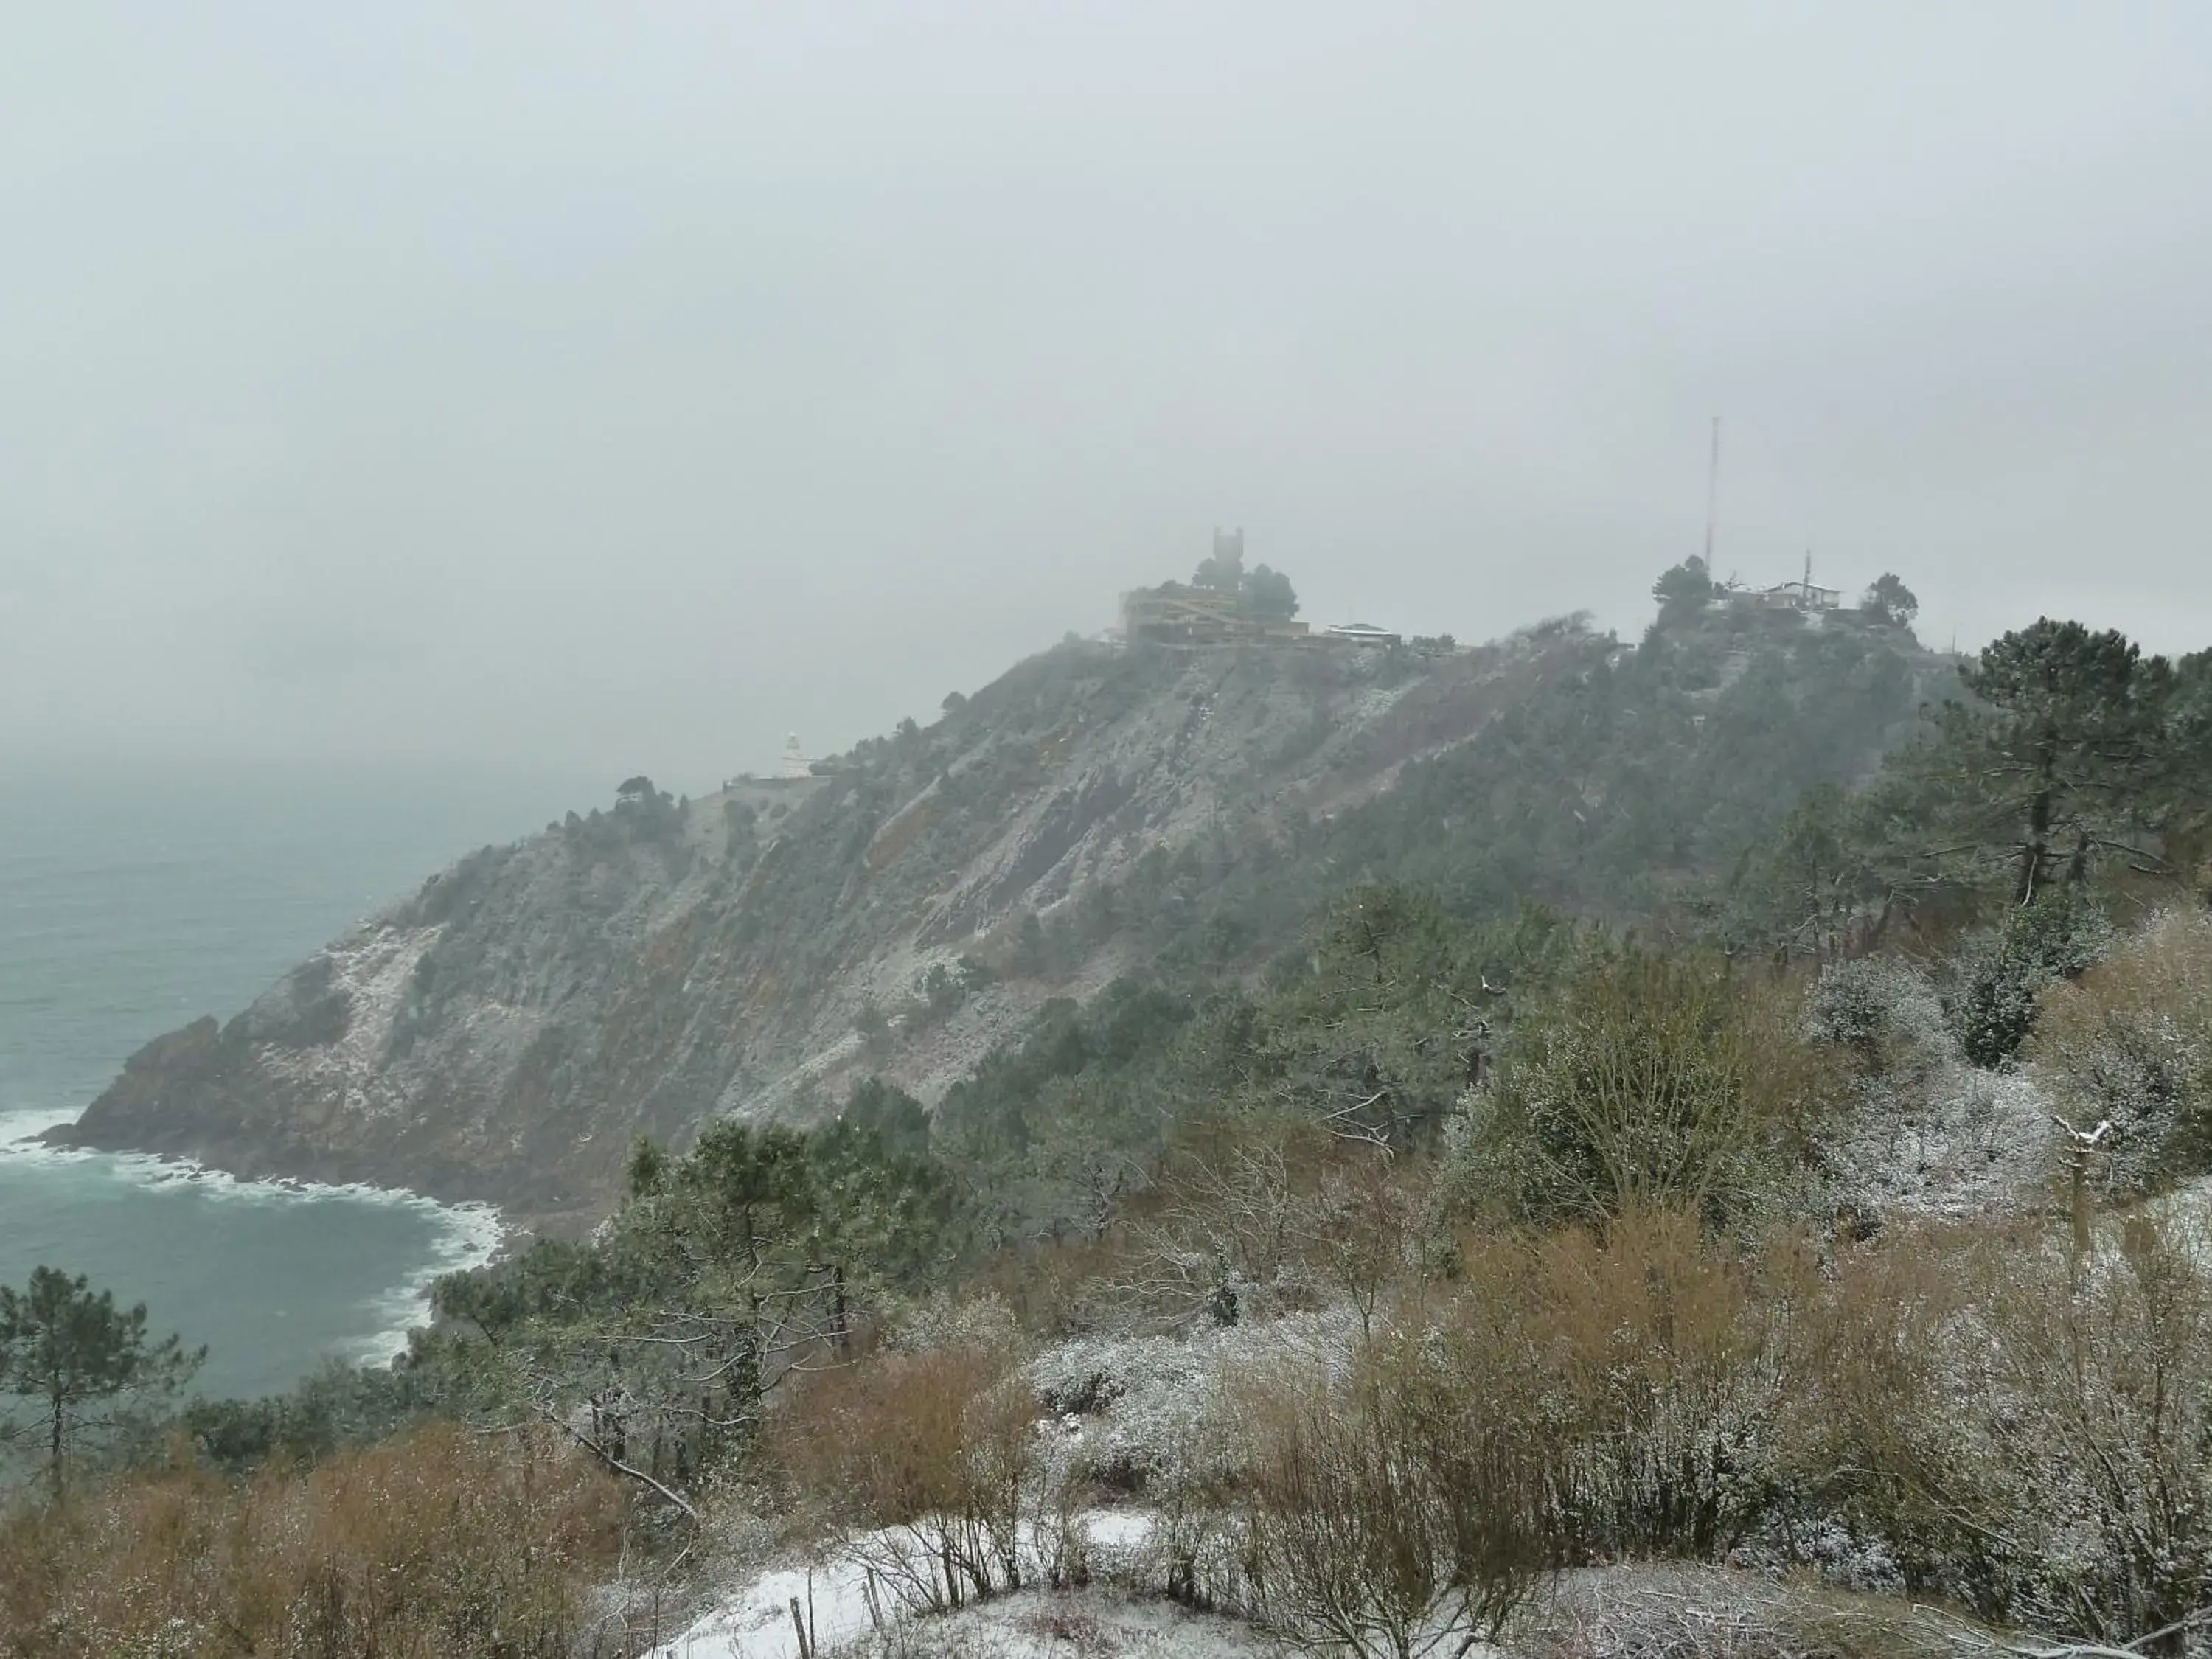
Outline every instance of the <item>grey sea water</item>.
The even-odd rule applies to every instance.
[[[397,1349],[434,1274],[483,1259],[497,1237],[496,1218],[485,1210],[444,1207],[407,1194],[256,1183],[140,1157],[54,1153],[23,1142],[22,1135],[78,1115],[141,1042],[206,1012],[228,1018],[313,948],[472,847],[514,839],[601,793],[570,781],[313,769],[142,769],[120,773],[13,766],[0,769],[0,1283],[19,1284],[41,1262],[82,1273],[149,1307],[150,1325],[211,1350],[197,1387],[209,1395],[253,1395],[286,1388],[329,1353],[370,1360]]]

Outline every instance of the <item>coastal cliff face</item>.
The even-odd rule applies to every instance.
[[[245,1173],[407,1186],[442,1198],[489,1200],[546,1229],[587,1226],[612,1200],[635,1134],[681,1144],[709,1116],[819,1114],[862,1076],[880,1073],[931,1102],[1052,997],[1076,997],[1177,953],[1216,971],[1249,970],[1290,940],[1315,895],[1365,877],[1426,873],[1415,856],[1527,821],[1521,865],[1480,864],[1480,880],[1539,896],[1606,898],[1547,891],[1648,805],[1605,799],[1608,774],[1588,755],[1649,750],[1648,764],[1668,767],[1656,714],[1639,732],[1624,712],[1650,692],[1613,684],[1639,653],[1565,623],[1468,652],[1269,647],[1182,655],[1068,644],[1020,665],[933,725],[865,743],[822,777],[738,784],[683,805],[645,791],[515,844],[477,851],[309,959],[227,1024],[208,1018],[148,1044],[64,1137],[78,1144],[182,1154]],[[1862,767],[1911,710],[1915,683],[1896,651],[1869,646],[1851,660],[1890,664],[1863,687],[1852,740],[1831,744],[1796,782]],[[1740,662],[1675,688],[1667,730],[1689,756],[1711,721],[1770,717],[1778,696]],[[1737,798],[1684,760],[1662,783],[1706,813]],[[1556,750],[1543,794],[1510,782]],[[1791,779],[1757,781],[1785,809]]]
[[[830,776],[740,784],[682,806],[647,795],[507,847],[477,852],[304,963],[235,1019],[203,1019],[143,1048],[72,1132],[79,1143],[183,1154],[243,1171],[407,1185],[442,1197],[487,1199],[550,1222],[592,1216],[611,1199],[635,1133],[678,1141],[709,1115],[817,1110],[862,1073],[880,1072],[931,1099],[1049,997],[1086,994],[1133,963],[1139,947],[1123,930],[1075,921],[1086,897],[1194,848],[1222,864],[1386,788],[1405,760],[1462,740],[1589,641],[1571,637],[1422,659],[1349,649],[1143,655],[1068,645],[1022,665],[935,725],[865,745]]]

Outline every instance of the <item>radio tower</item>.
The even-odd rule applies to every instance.
[[[1720,462],[1721,419],[1717,416],[1712,418],[1711,426],[1708,494],[1708,510],[1704,547],[1704,559],[1708,573],[1711,571],[1717,508],[1718,473]]]

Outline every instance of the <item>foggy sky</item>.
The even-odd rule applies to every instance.
[[[1632,635],[1656,573],[1700,545],[1709,417],[1725,417],[1718,572],[1774,581],[1801,566],[1850,591],[1893,568],[1923,596],[1923,636],[1969,646],[2047,611],[2120,627],[2165,651],[2212,644],[2212,9],[2189,5],[1188,4],[537,4],[19,6],[0,55],[0,757],[396,759],[653,775],[673,788],[769,765],[787,729],[826,752],[987,680],[1019,655],[1110,621],[1118,590],[1190,570],[1215,524],[1245,527],[1250,556],[1290,571],[1316,623],[1354,618],[1475,639],[1578,607]]]

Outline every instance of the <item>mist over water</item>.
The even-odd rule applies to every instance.
[[[127,775],[12,769],[0,789],[0,1282],[19,1283],[40,1262],[88,1274],[125,1302],[147,1301],[153,1327],[211,1348],[197,1387],[211,1395],[261,1393],[287,1386],[327,1354],[368,1359],[392,1351],[434,1274],[482,1259],[496,1239],[495,1217],[398,1194],[252,1182],[143,1158],[47,1152],[21,1137],[78,1115],[141,1042],[207,1012],[228,1018],[319,945],[472,847],[521,835],[605,792],[570,781],[292,769],[220,769]]]

